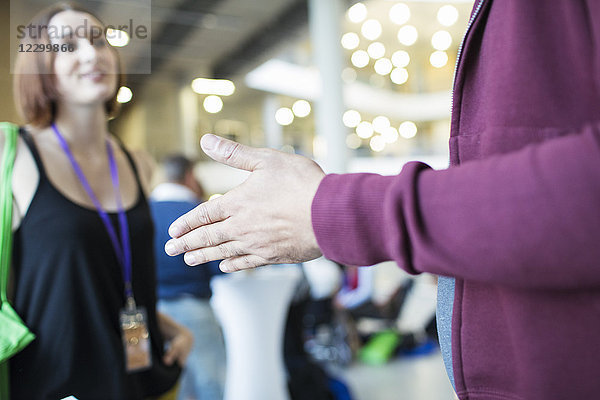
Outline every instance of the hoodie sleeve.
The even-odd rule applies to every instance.
[[[561,288],[600,287],[600,127],[590,125],[576,133],[529,146],[515,152],[470,162],[442,171],[435,171],[424,164],[416,162],[407,163],[398,176],[383,176],[371,174],[327,175],[321,184],[312,203],[312,222],[319,246],[326,257],[338,262],[353,265],[369,265],[393,259],[406,271],[413,274],[426,272],[463,279],[520,287]]]

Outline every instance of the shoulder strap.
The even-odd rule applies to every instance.
[[[123,143],[116,135],[111,135],[115,139],[121,149],[126,156],[130,164],[136,180],[141,198],[146,198],[145,193],[142,185],[137,166],[132,156]]]
[[[0,128],[4,133],[5,138],[2,162],[0,165],[0,219],[1,223],[0,228],[0,306],[7,301],[8,268],[10,264],[12,247],[12,171],[16,154],[18,127],[13,124],[2,122]]]
[[[40,181],[46,179],[46,174],[43,162],[42,162],[40,154],[36,145],[32,137],[30,132],[23,128],[19,128],[19,134],[23,139],[28,148],[32,155],[36,164],[39,174]]]

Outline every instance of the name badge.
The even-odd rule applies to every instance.
[[[120,315],[120,319],[122,339],[124,347],[126,364],[126,370],[128,373],[137,372],[148,369],[152,366],[152,362],[149,332],[147,326],[147,315],[144,307],[137,307],[132,309],[128,308],[121,310]]]

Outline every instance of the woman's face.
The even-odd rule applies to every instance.
[[[58,102],[82,105],[103,104],[115,95],[118,78],[117,58],[114,49],[107,43],[102,24],[89,14],[77,11],[64,11],[55,15],[49,22],[49,26],[56,26],[56,32],[62,33],[60,38],[51,38],[51,43],[61,45],[66,44],[74,51],[56,51],[54,62],[54,72],[56,76],[56,83],[59,96]]]

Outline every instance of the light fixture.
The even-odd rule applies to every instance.
[[[382,133],[382,136],[385,141],[385,142],[390,144],[395,142],[398,140],[399,136],[398,130],[394,127],[392,126],[387,127]]]
[[[411,121],[404,121],[399,127],[398,131],[400,135],[404,138],[409,139],[414,137],[417,133],[417,127],[415,123]]]
[[[341,76],[343,81],[346,83],[351,83],[355,81],[356,81],[357,75],[356,70],[350,67],[346,67],[342,72]]]
[[[233,82],[229,80],[223,79],[196,78],[192,82],[191,86],[193,91],[199,94],[203,94],[223,96],[229,96],[235,92],[235,86]]]
[[[386,143],[383,137],[379,135],[372,137],[370,141],[370,146],[372,150],[376,152],[380,152],[384,150],[386,145]]]
[[[346,127],[353,128],[357,126],[361,121],[361,116],[359,112],[355,110],[347,110],[343,115],[343,122]]]
[[[357,149],[361,146],[362,142],[362,140],[354,133],[347,135],[346,140],[346,145],[351,149]]]
[[[374,68],[376,73],[380,75],[386,75],[390,73],[392,71],[393,67],[392,63],[389,59],[385,58],[381,58],[375,62]]]
[[[117,99],[117,102],[122,103],[126,103],[130,101],[132,99],[133,95],[131,89],[125,86],[121,86],[118,91],[116,99]]]
[[[385,46],[380,42],[373,42],[368,46],[367,51],[370,57],[375,60],[380,58],[384,56],[385,54]]]
[[[406,25],[401,27],[398,32],[397,37],[400,43],[406,46],[411,46],[416,42],[418,38],[418,34],[417,30],[414,26],[410,25]]]
[[[359,2],[350,7],[347,12],[347,17],[351,22],[358,23],[362,21],[366,18],[367,14],[367,10],[366,6],[362,3]]]
[[[379,21],[374,19],[370,19],[365,21],[361,27],[361,32],[364,37],[369,40],[375,40],[381,35],[382,31],[382,27]]]
[[[431,42],[432,46],[437,50],[443,51],[448,49],[452,43],[452,37],[450,33],[443,30],[441,30],[434,33],[432,37]]]
[[[401,25],[406,23],[410,18],[410,9],[406,4],[402,3],[398,3],[390,8],[389,15],[390,20],[397,25]]]
[[[203,102],[203,106],[206,112],[211,113],[217,113],[222,110],[223,106],[223,102],[220,97],[219,97],[215,95],[210,95],[205,98]]]
[[[354,66],[358,68],[362,68],[368,65],[369,61],[369,56],[367,52],[363,50],[357,50],[352,54],[351,58],[351,62]]]
[[[275,114],[275,119],[277,123],[283,126],[285,126],[289,125],[293,122],[294,118],[294,114],[291,109],[286,107],[282,107],[277,110]]]
[[[454,6],[450,5],[444,5],[439,9],[437,14],[437,18],[440,23],[445,26],[451,26],[457,22],[459,14],[458,11]]]
[[[394,68],[390,74],[390,78],[392,82],[398,85],[405,84],[408,79],[409,75],[407,70],[403,68]]]
[[[348,32],[343,35],[341,39],[341,43],[343,48],[350,50],[352,50],[359,46],[360,40],[359,36],[356,33],[352,32]]]
[[[378,133],[382,133],[384,132],[386,128],[390,127],[390,122],[388,118],[384,116],[378,116],[373,119],[372,124],[374,131]]]
[[[441,68],[445,66],[448,62],[448,56],[446,52],[442,51],[434,51],[430,56],[430,64],[436,68]]]
[[[402,68],[407,66],[410,62],[410,57],[409,53],[403,50],[395,51],[392,55],[391,60],[394,66]]]
[[[309,102],[305,100],[298,100],[292,105],[292,110],[295,115],[296,116],[301,118],[305,117],[309,115],[311,111],[311,107]]]
[[[356,127],[356,134],[361,138],[366,139],[372,136],[374,131],[373,128],[372,124],[366,121],[361,121]]]
[[[114,47],[121,47],[125,46],[129,43],[130,39],[129,34],[125,31],[120,30],[116,29],[108,28],[107,27],[105,37],[109,44]]]

